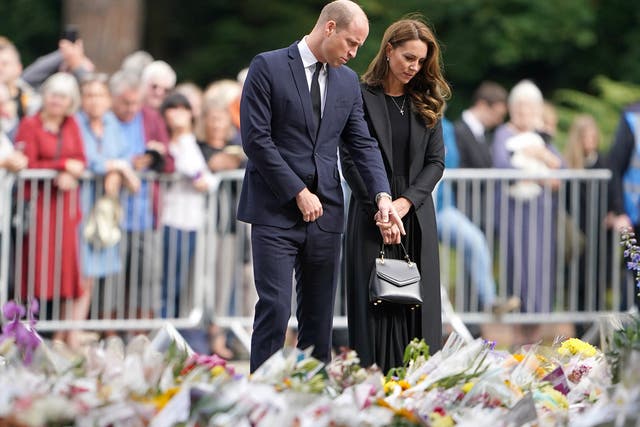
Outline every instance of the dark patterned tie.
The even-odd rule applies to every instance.
[[[317,62],[314,73],[312,77],[311,86],[311,90],[310,92],[311,96],[312,104],[316,127],[316,135],[320,126],[321,116],[321,101],[320,88],[318,79],[320,70],[321,70],[323,65],[321,62]]]

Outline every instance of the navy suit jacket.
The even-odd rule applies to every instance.
[[[243,88],[241,104],[241,130],[243,146],[248,158],[237,216],[240,221],[289,229],[303,219],[294,198],[306,186],[318,196],[323,207],[323,216],[317,219],[318,227],[327,232],[342,232],[344,228],[343,196],[337,161],[337,148],[342,137],[371,194],[390,191],[381,155],[376,141],[371,137],[363,115],[362,99],[357,74],[346,66],[328,67],[325,105],[320,127],[316,135],[309,88],[297,43],[289,47],[257,55],[252,62]]]

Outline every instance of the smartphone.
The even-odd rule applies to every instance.
[[[78,39],[78,30],[76,26],[72,25],[67,25],[62,33],[61,38],[62,39],[74,42]]]

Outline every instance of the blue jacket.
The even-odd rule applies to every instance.
[[[378,144],[370,135],[363,114],[362,99],[357,75],[346,66],[328,67],[325,108],[320,127],[316,137],[310,94],[302,61],[296,43],[289,47],[260,54],[252,61],[243,90],[241,104],[241,129],[243,146],[248,158],[243,186],[238,208],[238,219],[248,223],[290,228],[302,219],[295,200],[297,194],[307,186],[319,197],[323,207],[323,216],[317,219],[318,226],[325,231],[342,233],[344,226],[343,197],[337,161],[337,150],[341,137],[349,150],[372,195],[390,191]]]

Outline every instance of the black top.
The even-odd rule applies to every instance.
[[[212,156],[222,151],[223,150],[219,148],[215,148],[202,141],[197,141],[197,145],[198,145],[201,151],[205,161],[208,164],[209,161]]]
[[[393,170],[398,174],[403,174],[409,170],[410,119],[412,112],[411,112],[409,95],[405,95],[399,96],[395,96],[385,95],[391,127],[393,154]],[[403,114],[400,112],[402,108]]]

